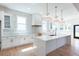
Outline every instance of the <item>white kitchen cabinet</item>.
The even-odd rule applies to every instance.
[[[16,45],[18,41],[19,44],[17,45],[22,45],[26,44],[33,43],[33,39],[31,37],[23,36],[18,36],[16,39]]]
[[[41,14],[33,14],[32,17],[32,25],[41,25],[42,23],[42,18]]]
[[[46,42],[46,46],[47,50],[46,48],[46,55],[48,52],[52,52],[51,51],[56,49],[57,47],[57,40],[53,40],[53,43],[52,40],[50,40]],[[50,48],[50,46],[51,46],[51,47]]]
[[[4,27],[6,28],[10,28],[10,16],[6,15],[4,15]]]
[[[38,38],[38,35],[34,41],[36,42],[34,42],[34,46],[38,47],[34,50],[35,54],[36,55],[41,56],[45,56],[52,51],[56,50],[56,49],[61,47],[65,45],[66,44],[68,44],[68,40],[70,44],[71,40],[71,37],[70,39],[71,35],[61,35],[57,36],[49,36],[51,37],[47,36],[49,37],[45,36],[39,36]]]
[[[56,40],[56,44],[57,48],[61,47],[67,43],[66,40],[67,40],[66,37],[61,37],[63,38],[60,38]]]
[[[2,26],[3,24],[3,29],[10,29],[11,27],[11,17],[12,19],[11,14],[5,13],[4,12],[3,18],[3,22]]]
[[[13,25],[15,25],[15,22],[13,22],[13,18],[11,17],[14,15],[7,13],[3,13],[2,22],[2,36],[8,36],[15,35],[14,32]]]
[[[34,40],[30,37],[26,37],[26,43],[32,43],[33,41]]]
[[[35,55],[37,55],[41,56],[46,54],[45,50],[46,52],[45,46],[46,48],[46,42],[41,40],[42,39],[36,39],[38,38],[34,39],[34,46],[36,46],[36,49],[34,49]]]
[[[21,43],[20,39],[16,38],[14,40],[13,46],[15,47],[20,45]]]
[[[13,46],[14,40],[13,42],[14,38],[12,37],[3,37],[1,41],[1,49],[9,48],[13,47]]]
[[[19,39],[19,45],[28,44],[28,43],[32,43],[32,38],[30,38],[23,36],[18,36],[16,39],[16,43]]]
[[[25,36],[22,36],[16,35],[16,31],[17,25],[16,27],[17,23],[17,14],[14,14],[2,12],[1,14],[0,12],[0,19],[2,22],[1,26],[2,25],[1,27],[3,28],[1,29],[2,31],[1,30],[2,34],[1,38],[2,36],[1,40],[1,44],[0,45],[1,45],[1,49],[3,49],[15,47],[20,45],[29,44],[27,43],[32,43],[31,40],[32,39],[27,39],[27,36],[23,37]],[[27,15],[27,20],[28,18],[27,23],[28,24],[26,24],[28,28],[27,29],[28,33],[27,31],[28,34],[31,33],[31,27],[30,27],[32,24],[28,22],[32,22],[31,21],[31,15]],[[28,20],[29,20],[30,21],[28,21]],[[9,24],[6,24],[7,23]],[[14,36],[14,37],[13,38],[13,36]],[[17,37],[18,36],[20,37]],[[24,38],[25,38],[25,39],[24,40]]]
[[[27,44],[32,43],[32,39],[25,37],[24,36],[21,40],[21,44]]]
[[[22,44],[25,44],[29,42],[29,39],[24,37],[23,40],[24,43]]]
[[[26,44],[33,43],[33,39],[29,37],[25,36],[14,36],[12,37],[2,37],[1,42],[1,49],[5,49],[14,47]]]
[[[71,44],[71,40],[68,39],[71,39],[71,36],[68,36],[66,37],[67,41],[66,39],[67,44]]]

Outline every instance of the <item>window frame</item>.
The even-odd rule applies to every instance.
[[[21,33],[23,34],[26,33],[27,27],[26,26],[26,22],[27,18],[23,16],[17,16],[17,29],[16,29],[18,34],[22,34]],[[18,17],[26,18],[24,19],[25,21],[25,23],[19,23],[18,20],[19,20]],[[23,31],[21,27],[21,30],[19,26],[21,25],[21,24],[24,25],[25,29],[24,27]],[[18,27],[19,27],[19,28],[18,29]],[[21,32],[22,31],[24,32]]]

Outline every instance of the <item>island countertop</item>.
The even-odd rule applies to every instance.
[[[52,39],[55,39],[67,36],[72,36],[70,35],[65,34],[62,34],[53,36],[48,35],[36,36],[37,39],[42,39],[40,40],[48,41]]]
[[[36,39],[34,41],[34,46],[36,46],[37,47],[35,51],[35,55],[41,56],[45,56],[49,53],[65,45],[66,44],[71,44],[71,35],[63,34],[59,34],[61,35],[52,36],[48,35],[50,36],[46,35],[40,36],[36,36]]]

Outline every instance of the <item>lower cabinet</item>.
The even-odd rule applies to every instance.
[[[32,43],[34,41],[30,38],[24,37],[20,38],[22,37],[2,37],[1,42],[1,49],[5,49],[14,47],[26,44]]]
[[[57,48],[56,43],[57,45],[57,40],[55,38],[52,42],[51,40],[47,41],[46,48],[47,48],[46,51],[47,55],[49,51],[50,52],[56,49]]]
[[[4,37],[6,38],[2,38],[1,42],[2,40],[1,45],[1,49],[10,48],[12,45],[13,47],[13,39],[12,39],[8,37]]]
[[[57,48],[64,46],[66,43],[66,39],[67,41],[66,37],[61,37],[63,38],[60,38],[56,40],[56,44]]]
[[[71,37],[72,36],[68,36],[66,37],[67,41],[66,39],[67,44],[71,45],[69,44],[71,44],[71,39],[70,41]]]

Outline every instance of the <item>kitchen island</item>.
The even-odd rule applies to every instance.
[[[36,36],[36,37],[34,41],[34,46],[38,47],[34,50],[35,54],[35,55],[40,56],[45,56],[49,53],[57,49],[58,48],[59,48],[65,45],[66,44],[71,44],[71,35],[66,35],[65,34],[61,35],[51,36],[46,35],[40,36]]]

